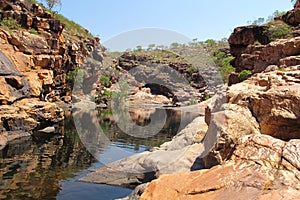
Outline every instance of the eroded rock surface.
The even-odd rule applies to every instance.
[[[238,143],[231,159],[223,164],[214,167],[208,170],[203,170],[187,173],[187,172],[170,175],[163,175],[157,180],[151,182],[142,195],[140,199],[278,199],[282,198],[287,199],[297,199],[300,194],[299,169],[298,162],[300,158],[300,152],[296,151],[291,154],[290,149],[297,147],[300,143],[297,139],[287,142],[264,135],[249,135],[239,139]],[[285,159],[293,155],[293,161]]]
[[[275,71],[258,74],[243,82],[232,86],[228,89],[229,103],[232,103],[247,106],[251,111],[253,115],[259,123],[261,133],[270,135],[284,140],[295,139],[299,139],[300,115],[300,109],[299,105],[300,101],[300,71],[295,67],[291,67],[283,71]]]

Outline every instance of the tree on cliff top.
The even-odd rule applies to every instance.
[[[61,4],[61,0],[44,0],[44,2],[45,2],[47,7],[51,10],[53,10],[54,7],[58,5],[61,6],[62,2]]]

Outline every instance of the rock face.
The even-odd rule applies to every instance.
[[[51,13],[47,11],[38,4],[33,4],[29,7],[20,1],[9,1],[1,0],[0,7],[1,20],[5,19],[16,20],[25,30],[0,31],[1,49],[2,53],[9,57],[19,73],[25,74],[28,80],[31,80],[31,92],[35,97],[44,96],[51,93],[51,96],[54,101],[64,96],[70,96],[70,91],[67,90],[66,83],[66,74],[75,69],[75,67],[83,63],[84,59],[93,51],[95,47],[99,45],[99,38],[76,36],[71,40],[65,40],[64,35],[69,36],[68,30],[65,29],[65,25],[59,20],[54,18]],[[40,73],[45,73],[45,70],[49,70],[48,74],[51,75],[46,82],[42,79],[46,78]],[[33,29],[38,33],[32,33]]]
[[[120,56],[118,63],[119,67],[120,67],[127,71],[139,82],[142,87],[150,88],[152,94],[160,94],[165,96],[168,98],[172,98],[174,103],[181,102],[179,103],[187,102],[191,99],[199,100],[203,99],[204,93],[207,87],[207,85],[199,71],[194,67],[186,61],[182,60],[179,55],[169,52],[162,50],[155,50],[157,51],[141,52],[136,55],[127,52]],[[162,60],[159,59],[158,56],[165,56],[166,58]]]
[[[64,116],[63,110],[59,108],[56,104],[48,102],[40,101],[37,99],[30,99],[26,98],[15,103],[11,105],[4,105],[0,107],[1,120],[4,126],[0,127],[6,131],[19,131],[17,130],[31,131],[38,127],[39,125],[44,124],[50,124],[57,123],[63,120]]]
[[[236,58],[232,62],[232,64],[236,69],[237,74],[243,70],[251,70],[253,74],[264,71],[268,66],[275,65],[280,68],[284,68],[287,66],[296,65],[300,64],[298,56],[300,52],[299,49],[299,31],[297,28],[300,22],[300,11],[297,6],[294,10],[288,11],[285,15],[276,18],[277,22],[281,21],[289,25],[292,31],[290,36],[295,36],[287,39],[278,39],[274,41],[271,41],[269,31],[269,27],[276,25],[255,25],[239,27],[235,28],[234,32],[230,36],[229,41],[231,54]]]
[[[52,14],[44,9],[41,5],[37,4],[28,3],[28,1],[16,1],[0,0],[0,21],[8,20],[19,24],[22,28],[14,28],[4,25],[0,27],[0,82],[1,86],[0,91],[0,132],[4,134],[3,139],[9,137],[10,133],[14,134],[20,131],[25,131],[29,133],[34,130],[46,127],[55,123],[62,121],[64,117],[63,112],[57,105],[50,102],[60,102],[63,100],[69,104],[71,100],[71,88],[67,84],[67,74],[72,71],[83,62],[86,57],[99,45],[99,38],[88,37],[88,36],[73,35],[60,20],[54,18]],[[8,133],[8,137],[3,133]]]
[[[299,140],[292,140],[289,142],[284,142],[266,135],[250,135],[240,138],[233,154],[232,158],[221,166],[216,166],[208,170],[203,170],[187,173],[188,172],[171,175],[163,175],[157,180],[151,182],[142,195],[140,199],[146,200],[155,199],[282,199],[298,199],[300,194],[299,175],[299,165],[300,155],[299,151],[294,151],[300,144]]]
[[[251,70],[255,73],[264,71],[268,66],[275,65],[279,66],[281,68],[292,65],[296,65],[300,63],[297,55],[300,53],[299,51],[300,39],[299,37],[295,37],[297,38],[277,40],[266,45],[262,45],[258,46],[250,45],[245,48],[241,49],[239,48],[238,50],[233,47],[233,51],[232,52],[236,57],[233,62],[233,64],[236,68],[238,73],[245,69]],[[231,37],[238,37],[233,34]]]
[[[277,71],[258,74],[239,84],[231,86],[228,92],[229,102],[234,104],[245,105],[249,108],[259,124],[261,133],[271,135],[271,136],[285,140],[296,139],[300,139],[299,131],[300,124],[299,120],[300,116],[299,114],[300,106],[299,108],[300,92],[300,72],[296,67],[292,67],[283,71]]]
[[[290,66],[286,71],[275,71],[256,74],[246,81],[229,87],[226,93],[227,103],[211,103],[206,110],[206,121],[209,125],[203,142],[204,150],[199,156],[200,164],[204,169],[194,172],[177,173],[170,175],[163,175],[149,184],[146,188],[140,199],[225,199],[278,199],[282,198],[297,199],[299,195],[299,161],[300,152],[298,148],[300,144],[299,123],[299,82],[298,78],[299,68]],[[132,200],[137,196],[131,196]]]
[[[241,54],[240,52],[241,52],[246,49],[249,45],[256,43],[254,42],[259,42],[264,45],[268,44],[270,41],[269,37],[265,33],[265,32],[267,28],[266,26],[257,26],[253,25],[251,26],[244,26],[235,28],[233,33],[231,34],[229,39],[228,40],[228,41],[230,45],[230,51],[233,56],[237,56]]]
[[[284,16],[283,14],[282,18],[287,24],[294,26],[298,26],[300,23],[300,10],[298,5],[295,9],[288,11]],[[299,2],[296,3],[299,5]]]

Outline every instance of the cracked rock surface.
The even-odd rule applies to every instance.
[[[299,168],[300,152],[294,149],[299,148],[300,140],[293,140],[286,142],[267,135],[259,134],[253,134],[240,138],[232,157],[222,165],[218,165],[212,168],[193,172],[186,172],[169,175],[163,175],[158,179],[151,182],[142,195],[140,199],[233,199],[297,199],[300,195],[300,175]]]

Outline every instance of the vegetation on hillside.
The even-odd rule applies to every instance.
[[[268,16],[267,18],[261,17],[259,17],[253,21],[249,21],[246,23],[250,24],[255,25],[260,25],[268,23],[273,21],[277,18],[284,15],[285,13],[286,15],[286,11],[280,11],[276,10],[273,14]]]
[[[24,0],[24,5],[29,8],[34,4],[40,4],[46,10],[51,13],[54,18],[60,20],[65,26],[65,30],[63,33],[66,39],[69,40],[78,40],[78,38],[86,38],[93,37],[91,33],[86,29],[82,27],[82,26],[75,22],[54,11],[53,10],[54,6],[61,5],[61,0],[46,0],[40,1],[44,3],[43,4],[38,2],[37,0]],[[3,18],[0,22],[0,26],[5,29],[8,30],[12,30],[21,29],[22,27],[19,21],[11,17],[5,17],[7,18]],[[30,28],[29,32],[34,34],[38,34],[37,30],[31,29]]]
[[[267,34],[269,37],[270,41],[273,41],[277,39],[281,39],[289,37],[290,34],[292,30],[291,27],[284,22],[280,20],[274,20],[276,21],[271,21],[268,23],[267,24],[268,28],[267,30]]]
[[[265,32],[268,36],[271,42],[277,39],[289,38],[292,28],[287,24],[281,20],[280,21],[280,17],[287,13],[284,11],[280,11],[276,10],[274,13],[267,18],[260,17],[253,21],[248,21],[248,24],[257,25],[263,25],[268,27],[266,31]]]
[[[235,71],[235,69],[231,64],[230,62],[234,59],[234,57],[230,55],[226,55],[226,53],[222,51],[218,50],[220,51],[214,52],[213,59],[216,64],[217,67],[219,71],[221,76],[224,83],[226,83],[228,82],[228,78],[231,73]]]
[[[80,25],[73,21],[65,17],[61,14],[59,14],[53,13],[54,18],[59,19],[64,25],[65,23],[65,28],[67,33],[69,33],[64,36],[72,37],[71,38],[75,36],[84,37],[92,37],[92,35],[88,30],[84,28]]]
[[[150,58],[153,62],[159,63],[163,63],[180,62],[189,62],[183,58],[179,56],[179,55],[175,53],[170,50],[162,50],[157,49],[153,50],[145,51],[141,50],[137,50],[132,52],[132,55],[139,56],[145,56]]]
[[[150,60],[155,63],[185,63],[189,65],[187,72],[190,74],[200,71],[205,70],[210,66],[215,65],[221,76],[224,83],[226,83],[230,74],[235,71],[235,70],[230,63],[233,58],[229,52],[229,45],[226,38],[222,39],[223,40],[217,41],[212,39],[208,39],[205,41],[200,41],[198,42],[196,38],[191,42],[187,44],[182,44],[175,42],[172,43],[168,46],[156,44],[149,44],[146,49],[141,46],[143,45],[137,45],[135,49],[128,49],[125,51],[130,52],[131,56],[142,57],[146,57]],[[120,52],[109,52],[108,56],[116,59],[123,54]]]
[[[0,23],[0,26],[5,29],[8,30],[20,29],[21,27],[21,25],[17,22],[18,21],[14,19],[9,17],[5,17],[7,18],[2,19]]]

